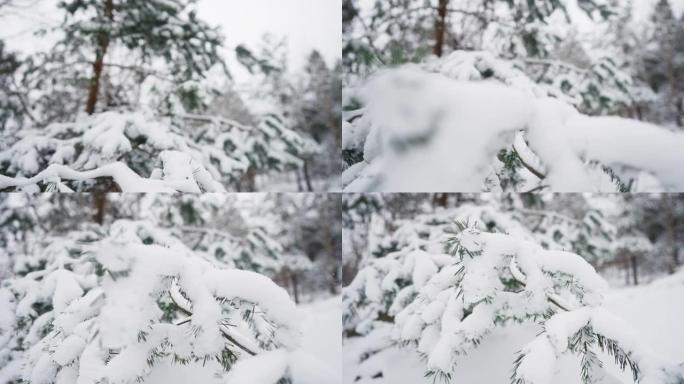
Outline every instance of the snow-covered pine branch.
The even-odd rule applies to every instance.
[[[510,235],[483,232],[461,224],[460,232],[449,241],[449,253],[454,256],[452,263],[445,266],[426,281],[413,300],[396,316],[393,337],[397,342],[411,346],[425,358],[428,374],[449,378],[460,356],[467,355],[495,328],[514,322],[539,322],[545,331],[528,344],[514,364],[513,383],[547,384],[553,375],[556,360],[565,354],[573,353],[582,356],[581,374],[585,383],[593,383],[602,374],[603,363],[598,353],[603,351],[613,355],[619,367],[632,369],[635,382],[648,383],[676,382],[670,367],[637,341],[635,331],[624,325],[600,306],[607,284],[581,256],[569,252],[544,250],[537,244]]]
[[[367,334],[375,328],[376,322],[391,322],[415,297],[431,274],[453,263],[453,257],[446,252],[444,244],[453,236],[454,221],[465,222],[482,230],[506,233],[528,241],[535,242],[550,250],[571,250],[585,254],[598,263],[611,251],[611,240],[614,236],[614,228],[601,216],[600,211],[593,209],[581,220],[542,210],[523,209],[507,210],[490,202],[491,205],[462,204],[457,210],[445,210],[386,223],[376,216],[369,234],[368,255],[354,279],[343,291],[344,325],[347,332],[358,334]],[[385,226],[393,228],[388,231]]]
[[[345,333],[350,343],[354,343],[354,355],[359,370],[352,375],[370,379],[380,373],[391,376],[373,356],[382,354],[381,360],[394,355],[396,346],[410,347],[425,364],[425,371],[439,378],[455,380],[456,365],[467,360],[467,355],[487,339],[489,348],[504,340],[516,340],[517,349],[526,352],[516,356],[512,348],[509,362],[511,371],[522,364],[514,383],[546,383],[539,378],[549,373],[570,377],[575,374],[571,367],[578,367],[576,375],[587,383],[601,382],[600,377],[606,375],[609,383],[616,371],[610,362],[616,360],[615,367],[637,374],[642,382],[676,382],[677,374],[671,363],[654,355],[636,339],[636,332],[606,311],[603,302],[607,284],[587,261],[599,266],[615,258],[614,253],[625,247],[639,252],[648,247],[638,235],[638,245],[623,234],[623,224],[616,222],[612,206],[605,201],[585,197],[582,204],[585,216],[568,217],[547,207],[541,210],[516,206],[521,202],[505,203],[500,206],[489,198],[479,204],[463,203],[452,209],[434,208],[434,212],[397,219],[393,214],[373,213],[368,230],[368,248],[357,275],[343,291],[343,316]],[[567,347],[547,346],[546,337],[565,338]],[[580,200],[574,200],[558,203],[578,205]],[[558,336],[559,329],[567,329],[567,335]],[[578,323],[568,324],[570,318],[581,319]],[[544,330],[537,341],[534,335]],[[608,330],[606,324],[616,324]]]
[[[44,129],[24,129],[8,149],[0,151],[0,189],[18,189],[35,190],[56,187],[59,191],[102,189],[119,189],[125,192],[203,192],[220,192],[226,190],[225,186],[234,183],[250,169],[263,171],[276,170],[280,171],[301,165],[301,159],[318,150],[314,143],[284,126],[282,119],[274,115],[267,115],[258,126],[248,127],[219,118],[161,118],[150,113],[109,111],[85,117],[74,123],[52,124]],[[115,187],[107,184],[108,177],[115,182]]]
[[[131,382],[143,379],[165,364],[201,364],[219,374],[226,371],[239,377],[256,377],[248,358],[269,359],[274,365],[267,370],[257,367],[262,373],[274,378],[272,382],[290,378],[297,384],[296,375],[311,373],[303,365],[306,361],[296,351],[299,335],[297,310],[286,292],[265,276],[249,271],[218,268],[210,257],[202,257],[184,246],[180,240],[153,225],[123,220],[115,222],[106,234],[97,230],[75,231],[66,236],[51,239],[55,242],[40,253],[29,257],[35,267],[4,281],[0,290],[1,306],[17,316],[0,319],[0,340],[9,356],[0,356],[7,364],[0,372],[2,377],[40,383],[62,383]],[[17,264],[19,273],[28,266]]]
[[[611,191],[628,188],[639,190],[682,190],[684,181],[674,165],[683,162],[684,135],[648,123],[616,117],[582,115],[570,104],[531,80],[511,63],[484,52],[457,51],[448,56],[421,64],[406,65],[400,68],[381,71],[357,92],[364,104],[363,110],[353,114],[343,127],[343,150],[363,153],[363,160],[350,166],[343,176],[346,191],[401,191],[412,192],[442,190],[478,191],[497,188],[497,177],[504,166],[496,157],[500,151],[513,146],[528,169],[518,169],[524,181],[518,188],[531,189],[545,188],[554,191]],[[524,140],[514,140],[520,131],[524,131]]]

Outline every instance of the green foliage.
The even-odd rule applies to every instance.
[[[596,334],[596,340],[598,345],[601,350],[607,353],[614,358],[615,362],[623,371],[628,368],[630,369],[634,381],[638,383],[640,376],[640,371],[638,366],[634,360],[631,357],[630,353],[624,351],[616,341],[599,334]]]
[[[610,339],[594,331],[591,324],[587,324],[570,337],[568,344],[569,350],[574,354],[580,356],[580,379],[583,384],[595,384],[603,367],[603,363],[598,357],[597,350],[601,350],[613,358],[617,367],[624,371],[627,369],[631,372],[633,381],[637,384],[641,379],[641,372],[637,363],[632,357],[631,353],[624,350],[616,340]],[[521,350],[518,354],[514,362],[514,367],[511,379],[511,384],[526,384],[526,381],[518,375],[519,368],[526,355]],[[538,337],[544,335],[543,331]]]
[[[71,0],[60,2],[59,7],[68,13],[61,28],[65,31],[65,38],[62,43],[66,45],[86,43],[97,58],[105,58],[105,65],[118,63],[109,63],[105,56],[109,45],[123,46],[144,63],[151,63],[153,59],[161,58],[166,63],[170,77],[178,84],[203,78],[208,70],[216,65],[221,65],[227,74],[223,60],[219,55],[224,41],[219,30],[210,26],[198,18],[193,7],[195,0],[150,0],[120,1]],[[189,108],[196,107],[200,104],[196,98],[196,93],[181,89],[180,96]],[[131,71],[138,72],[142,69],[133,67]]]
[[[452,377],[453,375],[450,373],[437,370],[427,370],[429,371],[425,372],[424,377],[429,378],[427,379],[432,378],[432,382],[433,384],[442,383],[447,384],[451,383]]]
[[[13,52],[8,52],[3,41],[0,39],[0,133],[5,130],[12,119],[21,119],[24,112],[20,97],[14,90],[14,85],[16,73],[21,64],[19,60]]]
[[[519,173],[523,166],[520,158],[514,150],[502,149],[497,156],[498,160],[502,162],[503,166],[497,174],[499,185],[504,192],[517,190],[515,189],[523,180]]]
[[[244,45],[238,45],[235,50],[237,59],[251,74],[260,73],[264,73],[265,75],[269,75],[273,72],[278,72],[282,70],[278,66],[266,59],[257,57],[251,50]]]

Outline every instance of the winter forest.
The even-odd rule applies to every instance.
[[[491,191],[544,192],[655,192],[684,190],[684,179],[676,165],[684,162],[684,2],[675,0],[343,0],[343,158],[346,165],[341,184],[347,192],[482,192]]]
[[[333,383],[341,376],[340,347],[341,318],[338,305],[340,241],[340,197],[308,194],[227,195],[223,194],[185,195],[178,199],[165,194],[79,195],[44,194],[32,199],[22,194],[4,194],[0,199],[0,383],[189,383],[285,383],[304,384]]]
[[[684,0],[0,0],[0,384],[684,384],[684,29]]]
[[[268,30],[258,31],[263,37],[242,42],[240,27],[210,24],[201,17],[216,12],[240,12],[239,2],[224,4],[210,0],[160,0],[138,1],[106,0],[0,0],[0,20],[10,26],[0,37],[0,190],[54,191],[195,192],[252,191],[323,191],[337,188],[341,165],[338,155],[340,114],[341,64],[338,58],[325,57],[317,47],[296,51],[296,68],[288,48],[288,35],[275,35]]]
[[[384,384],[397,383],[467,383],[560,384],[684,383],[684,335],[681,326],[684,280],[679,253],[684,244],[684,200],[681,195],[511,194],[425,194],[409,195],[351,194],[343,196],[343,275],[344,383]]]

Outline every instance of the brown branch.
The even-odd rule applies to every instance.
[[[517,149],[515,145],[512,146],[513,150],[520,160],[523,166],[526,168],[537,177],[542,180],[546,178],[546,175],[524,160],[523,155],[522,157],[520,153]]]

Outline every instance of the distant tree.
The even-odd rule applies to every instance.
[[[309,55],[304,70],[304,79],[297,92],[298,96],[293,107],[295,109],[293,116],[296,127],[311,137],[323,148],[320,153],[305,160],[302,168],[306,190],[313,191],[312,178],[325,179],[339,175],[341,171],[341,163],[339,159],[339,149],[341,145],[340,129],[341,113],[341,74],[337,68],[329,68],[320,52],[314,50]]]
[[[684,103],[683,99],[684,79],[684,44],[679,40],[684,34],[684,26],[679,22],[674,14],[669,0],[659,0],[656,4],[650,19],[653,27],[652,39],[655,44],[654,49],[650,51],[646,62],[648,81],[654,91],[665,98],[665,107],[661,119],[673,122],[680,127],[684,126]]]
[[[23,119],[23,114],[27,112],[20,95],[15,84],[15,80],[17,70],[20,66],[20,61],[14,53],[7,51],[4,41],[0,40],[0,132],[3,132],[13,124],[17,125],[17,120]]]
[[[106,0],[64,0],[59,3],[59,8],[66,12],[66,18],[62,27],[66,33],[64,42],[86,42],[94,55],[85,111],[89,114],[95,113],[102,86],[104,68],[118,64],[108,60],[112,48],[123,47],[147,62],[160,58],[169,68],[169,72],[175,81],[179,83],[199,80],[213,65],[223,63],[219,55],[219,50],[222,45],[222,38],[219,32],[198,18],[192,7],[196,1],[192,0],[154,0],[142,2],[136,1]],[[181,92],[182,99],[190,106],[197,104],[197,94],[186,89]]]

